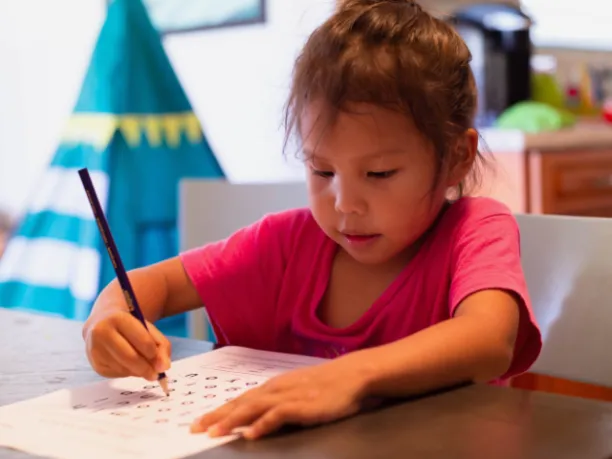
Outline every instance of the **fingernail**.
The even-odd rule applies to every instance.
[[[191,432],[194,433],[199,433],[204,431],[204,429],[202,429],[201,422],[202,417],[197,417],[192,423],[190,427]]]
[[[207,432],[211,437],[218,436],[221,434],[221,430],[218,424],[215,424],[207,429]]]
[[[249,427],[249,428],[244,429],[242,433],[243,436],[248,439],[254,439],[255,437],[255,431],[253,428]]]
[[[163,372],[168,370],[169,368],[169,363],[166,358],[161,358],[157,360],[155,364],[155,369],[159,372]]]

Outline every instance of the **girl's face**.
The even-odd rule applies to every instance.
[[[377,264],[404,260],[410,256],[412,246],[432,223],[444,203],[446,190],[452,184],[442,176],[442,183],[433,191],[435,164],[433,147],[418,131],[408,117],[379,107],[364,105],[351,107],[351,113],[341,112],[332,125],[326,125],[323,118],[319,119],[320,105],[313,104],[308,107],[301,120],[301,131],[307,168],[307,182],[312,213],[322,230],[356,260],[365,264]]]

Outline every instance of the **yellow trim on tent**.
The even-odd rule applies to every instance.
[[[151,147],[158,147],[165,143],[168,148],[176,148],[180,147],[182,137],[192,144],[202,141],[202,131],[200,123],[196,115],[192,111],[182,113],[160,114],[115,115],[100,113],[75,113],[69,119],[62,137],[62,142],[66,144],[85,143],[93,145],[96,149],[101,150],[105,149],[111,140],[115,132],[119,130],[130,147],[135,148],[141,146],[145,140]]]

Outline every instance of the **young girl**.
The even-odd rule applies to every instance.
[[[324,364],[282,375],[195,421],[192,430],[221,436],[242,425],[246,438],[256,438],[276,430],[285,423],[311,424],[327,422],[356,413],[367,398],[411,395],[469,381],[498,383],[529,368],[540,352],[541,338],[532,314],[520,260],[518,226],[508,208],[492,199],[461,197],[467,183],[476,176],[483,159],[477,151],[478,137],[473,125],[477,98],[468,48],[453,29],[408,0],[348,0],[311,35],[296,63],[287,114],[287,136],[295,132],[300,140],[307,173],[310,208],[269,215],[225,240],[183,253],[179,257],[129,273],[148,322],[205,306],[219,342],[265,350],[330,357]],[[151,335],[128,313],[119,285],[114,281],[102,291],[83,330],[92,367],[105,377],[141,376],[152,380],[170,365],[170,343],[151,325]]]

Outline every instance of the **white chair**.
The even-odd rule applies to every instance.
[[[257,221],[266,214],[296,208],[306,207],[308,203],[305,182],[234,184],[224,180],[186,179],[180,183],[179,244],[182,251],[226,238],[239,229]],[[208,332],[208,319],[204,308],[188,313],[188,333],[191,338],[206,340],[211,338]]]
[[[608,344],[612,344],[612,219],[584,217],[572,217],[549,215],[521,214],[516,216],[520,227],[521,235],[521,258],[535,314],[543,334],[543,348],[541,354],[529,372],[607,387],[612,386],[612,361]]]

